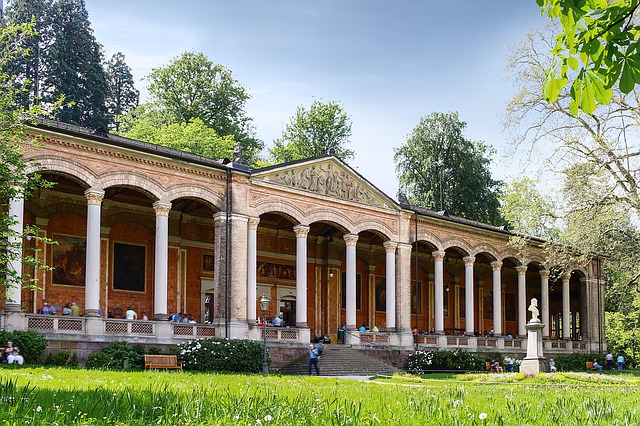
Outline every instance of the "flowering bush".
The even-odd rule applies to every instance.
[[[461,349],[456,349],[452,351],[445,350],[435,351],[417,351],[409,356],[409,372],[416,374],[421,374],[426,371],[441,370],[479,371],[483,370],[485,358],[480,355]]]
[[[243,372],[248,372],[253,373],[261,371],[263,362],[264,352],[264,348],[262,344],[255,341],[249,340],[215,338],[195,340],[179,344],[178,359],[183,362],[183,368],[187,370],[208,371]],[[266,361],[270,362],[269,354]]]

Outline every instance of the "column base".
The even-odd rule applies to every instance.
[[[156,313],[153,318],[154,321],[168,321],[168,314]]]
[[[21,305],[16,303],[6,303],[5,308],[5,312],[21,312]]]
[[[97,309],[86,309],[85,312],[85,317],[100,317],[99,310]]]
[[[535,375],[541,372],[549,372],[548,362],[543,358],[525,358],[520,366],[520,371],[526,375]]]

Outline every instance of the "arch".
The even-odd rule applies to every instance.
[[[303,223],[304,212],[297,206],[287,201],[279,200],[277,201],[267,200],[264,202],[258,203],[251,213],[252,216],[260,216],[266,213],[281,213],[285,214],[299,224]]]
[[[444,250],[444,246],[442,241],[439,237],[432,233],[428,231],[418,229],[418,236],[417,241],[423,241],[428,243],[434,246],[439,250]],[[410,233],[409,240],[409,244],[413,244],[416,242],[415,233],[415,227]]]
[[[63,158],[52,156],[37,156],[30,158],[25,171],[29,173],[58,172],[68,176],[86,188],[97,187],[98,176],[89,168],[79,163]]]
[[[494,259],[492,260],[498,260],[499,256],[498,251],[494,246],[488,243],[480,243],[472,247],[471,256],[476,256],[483,253],[488,255]]]
[[[360,232],[369,231],[375,234],[377,234],[382,238],[386,240],[392,239],[392,236],[396,237],[393,232],[384,222],[376,220],[365,219],[361,222],[357,223],[356,227],[353,229],[353,233],[359,234]]]
[[[98,187],[105,189],[114,186],[121,186],[139,190],[142,192],[154,201],[165,199],[164,195],[165,191],[161,184],[141,173],[132,171],[127,171],[125,172],[117,172],[106,174],[100,178]]]
[[[471,247],[466,241],[453,237],[455,238],[448,239],[443,242],[443,250],[446,250],[450,248],[457,248],[464,252],[469,256],[471,255],[472,251]]]
[[[584,267],[576,264],[570,264],[567,268],[568,272],[572,274],[575,272],[579,272],[584,278],[588,278],[588,273]]]
[[[163,198],[169,201],[172,201],[179,198],[186,198],[195,199],[203,202],[213,208],[219,210],[225,210],[225,197],[218,192],[200,185],[195,185],[183,183],[171,186],[167,189]]]
[[[545,259],[542,256],[538,255],[531,255],[527,257],[527,263],[529,264],[533,264],[540,268],[545,268],[547,263]]]
[[[348,232],[354,233],[355,226],[354,222],[345,215],[336,211],[319,209],[313,209],[305,218],[308,224],[316,222],[332,222],[336,224],[338,228],[342,228],[348,230]]]
[[[522,265],[521,257],[522,259],[522,257],[520,253],[516,249],[512,248],[506,248],[498,253],[498,260],[502,261],[503,262],[508,259],[510,259],[515,263],[518,265]]]

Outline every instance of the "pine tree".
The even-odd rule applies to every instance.
[[[64,122],[92,128],[107,128],[109,120],[105,101],[108,89],[107,85],[106,74],[102,66],[103,56],[100,45],[96,40],[90,25],[84,0],[58,0],[55,5],[56,17],[53,27],[56,39],[49,50],[48,61],[48,71],[45,81],[53,88],[48,100],[52,101],[61,96],[65,97],[64,105],[56,111],[56,118]]]
[[[139,99],[139,91],[135,88],[131,68],[126,64],[123,52],[117,52],[108,62],[106,68],[106,75],[108,87],[108,91],[106,101],[111,127],[118,127],[118,117],[127,113],[137,107]]]
[[[7,25],[19,25],[33,22],[33,32],[27,37],[11,41],[18,43],[20,48],[27,52],[10,60],[5,64],[7,73],[15,77],[16,82],[20,83],[26,89],[17,94],[16,101],[22,106],[27,108],[39,103],[43,93],[47,93],[51,89],[43,85],[46,73],[47,55],[49,47],[54,43],[53,23],[55,20],[54,9],[52,0],[13,0],[8,5],[5,16]]]

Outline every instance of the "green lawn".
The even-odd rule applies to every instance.
[[[131,425],[257,424],[362,425],[467,425],[627,425],[640,424],[640,409],[636,406],[640,397],[640,379],[633,375],[570,373],[541,374],[534,378],[526,378],[518,374],[483,374],[452,376],[446,375],[418,377],[404,376],[368,381],[301,376],[204,374],[183,372],[132,372],[32,367],[18,368],[0,368],[0,410],[5,424],[85,425],[90,424]]]

